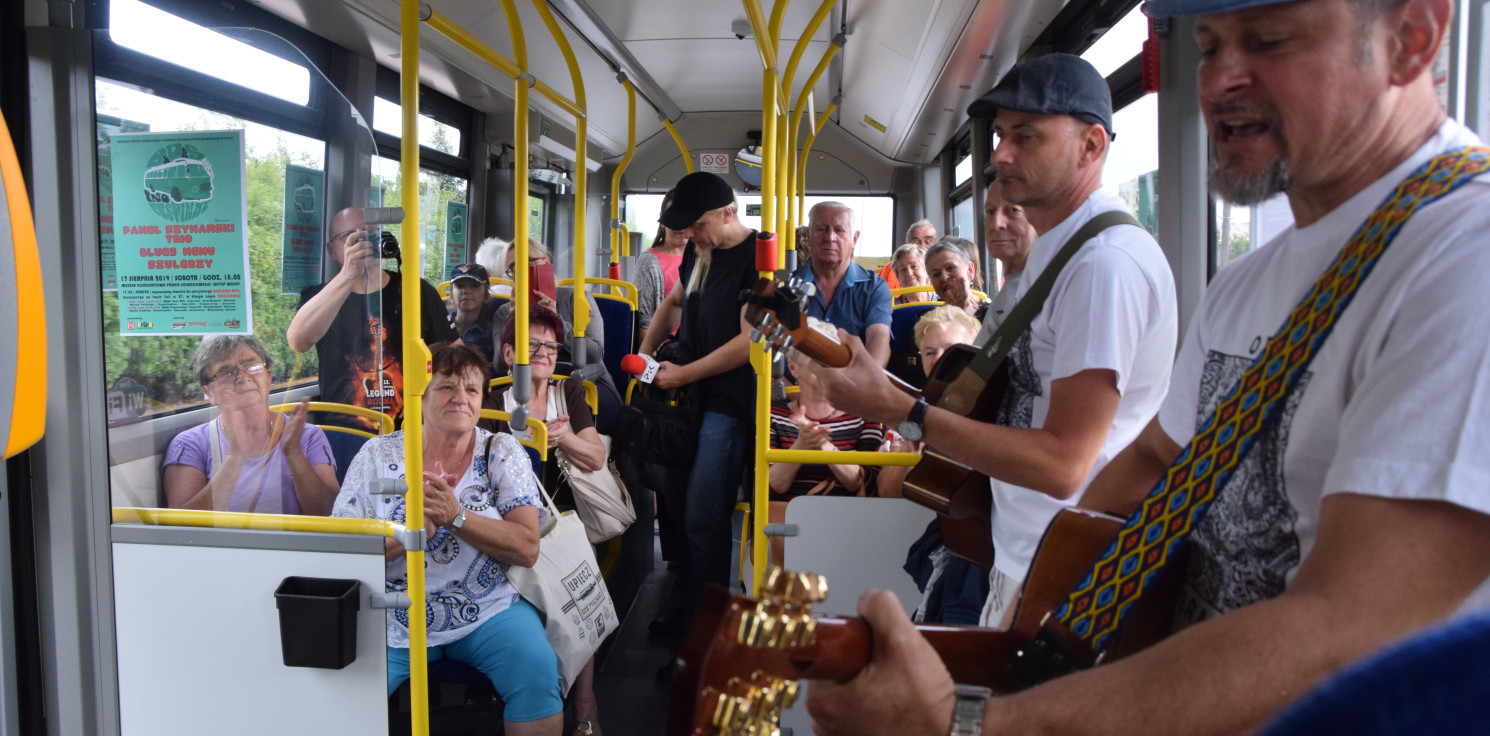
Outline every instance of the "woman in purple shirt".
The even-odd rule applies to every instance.
[[[327,515],[338,492],[332,451],[320,427],[306,425],[308,402],[303,400],[288,417],[268,409],[272,361],[261,341],[250,335],[206,336],[193,356],[192,367],[206,398],[221,411],[217,419],[177,434],[169,446],[163,464],[163,483],[168,507],[265,513]]]

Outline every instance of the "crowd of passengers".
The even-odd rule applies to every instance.
[[[451,269],[448,301],[421,279],[422,337],[431,344],[433,376],[423,399],[427,584],[432,599],[429,652],[472,664],[489,676],[506,703],[504,718],[513,733],[558,733],[563,708],[553,652],[544,638],[541,616],[504,579],[507,565],[532,566],[548,513],[537,491],[545,478],[560,507],[573,504],[551,453],[540,473],[514,437],[532,438],[479,411],[515,409],[510,383],[489,392],[488,379],[508,374],[518,355],[509,288],[492,283],[491,273],[514,276],[515,247],[491,237],[470,262]],[[698,463],[632,463],[631,487],[657,490],[665,558],[680,571],[673,610],[651,630],[675,638],[705,583],[727,582],[728,519],[746,470],[749,414],[754,379],[744,361],[735,285],[754,281],[753,261],[719,246],[718,234],[740,241],[747,229],[672,228],[702,203],[735,199],[724,180],[693,176],[665,196],[663,224],[636,264],[643,352],[657,355],[664,366],[649,390],[687,397],[705,425],[716,412],[730,419],[727,443],[700,443]],[[192,371],[218,416],[173,438],[163,462],[166,505],[175,508],[405,520],[402,497],[368,495],[368,480],[403,476],[403,432],[380,435],[362,445],[338,484],[338,466],[326,431],[311,421],[307,398],[283,413],[269,407],[275,361],[254,336],[224,335],[205,337],[193,357]],[[292,349],[318,352],[322,398],[402,419],[401,300],[399,274],[381,269],[382,248],[356,207],[335,215],[327,252],[338,268],[328,283],[306,288],[286,337]],[[586,471],[600,469],[609,458],[600,437],[614,423],[620,396],[604,364],[603,322],[592,296],[588,329],[575,337],[572,287],[560,286],[552,297],[538,293],[529,310],[530,415],[546,424],[548,443]],[[926,302],[906,364],[926,375],[946,345],[971,341],[985,312],[971,242],[954,237],[937,241],[929,222],[915,223],[883,273],[905,285],[933,288],[900,296],[899,303]],[[864,336],[888,359],[891,296],[885,279],[852,263],[857,234],[849,207],[828,201],[811,209],[801,244],[799,276],[819,285],[813,311]],[[771,408],[771,447],[815,450],[921,450],[883,426],[834,409],[807,379],[799,391]],[[777,463],[770,468],[771,518],[780,521],[787,500],[802,495],[898,496],[905,468]],[[388,615],[389,694],[408,677],[407,623],[401,611]],[[593,660],[576,681],[571,701],[577,734],[600,733],[593,696]],[[388,541],[388,590],[407,589],[402,548]],[[354,415],[326,415],[321,421],[377,434],[381,423]],[[551,263],[546,247],[529,241],[530,266]],[[581,380],[595,383],[600,411],[591,414]],[[720,470],[729,474],[720,489],[698,492]],[[788,380],[796,381],[804,357],[793,352]],[[742,388],[734,401],[720,401],[720,387]],[[728,343],[731,366],[718,358]],[[561,368],[576,380],[555,380]]]

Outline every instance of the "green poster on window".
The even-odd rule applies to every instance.
[[[99,114],[96,118],[97,126],[99,222],[99,237],[103,290],[112,291],[116,289],[115,243],[113,218],[112,171],[110,137],[121,132],[140,132],[150,130],[147,124]]]
[[[451,200],[446,202],[445,237],[446,264],[443,273],[448,274],[453,267],[467,262],[467,204]]]
[[[321,284],[321,247],[325,239],[323,235],[324,195],[324,172],[286,164],[282,245],[282,265],[281,294],[299,294],[302,287]]]
[[[182,131],[163,133],[122,133],[111,137],[116,258],[121,335],[198,335],[228,333],[252,334],[252,315],[248,268],[244,139],[242,130],[222,131]]]

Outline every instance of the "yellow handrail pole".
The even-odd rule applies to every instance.
[[[759,0],[742,0],[756,40],[756,44],[763,63],[764,68],[770,69],[776,67],[775,49],[770,42],[770,38],[767,34],[768,26]]]
[[[516,79],[524,75],[524,69],[502,56],[468,32],[437,12],[429,9],[430,16],[425,21],[432,28],[498,69],[509,77]],[[530,77],[532,89],[579,119],[583,119],[585,113],[583,101],[571,101],[543,82]]]
[[[806,81],[800,94],[792,114],[790,123],[787,127],[790,132],[794,146],[796,131],[799,129],[808,98],[810,97],[817,82],[830,66],[830,62],[842,47],[846,37],[841,34],[834,37],[830,46]],[[817,131],[822,127],[819,123],[813,134],[814,141]],[[804,192],[798,193],[799,197],[804,196]],[[805,155],[801,162],[805,166]],[[791,157],[790,150],[787,155]],[[800,181],[805,182],[805,178]]]
[[[419,222],[419,194],[418,177],[420,156],[418,132],[420,3],[416,0],[402,0],[400,17],[401,33],[401,116],[402,120],[400,170],[401,205],[404,211],[401,278],[403,321],[402,363],[404,376],[405,414],[404,431],[406,524],[409,529],[424,529],[422,478],[422,394],[429,381],[430,354],[421,337]],[[420,545],[419,549],[407,550],[407,580],[411,604],[408,617],[410,648],[411,733],[415,736],[425,736],[428,732],[427,680],[424,548]]]
[[[586,213],[585,198],[587,190],[587,105],[581,70],[569,42],[562,29],[555,20],[545,0],[533,0],[533,4],[559,47],[569,69],[575,100],[580,111],[576,116],[576,184],[574,214],[575,241],[573,251],[576,287],[573,294],[572,313],[574,317],[574,330],[576,334],[585,334],[591,320],[585,286],[587,282]],[[586,356],[587,361],[597,356]]]
[[[799,163],[796,169],[797,183],[796,187],[799,205],[799,209],[805,213],[805,173],[806,161],[817,136],[827,121],[836,110],[838,102],[834,101],[825,109],[816,122],[812,132],[804,142],[802,149],[799,155]]]
[[[526,72],[528,65],[525,40],[521,20],[513,0],[501,0],[508,25],[517,65],[522,71],[515,81],[514,142],[515,151],[514,160],[514,272],[513,301],[515,330],[514,343],[518,348],[515,352],[513,398],[525,404],[531,394],[529,350],[523,348],[529,344],[530,294],[528,261],[529,255],[528,199],[529,195],[528,142],[529,89],[533,80]]]
[[[610,263],[614,266],[618,266],[622,248],[630,237],[623,237],[624,227],[620,221],[619,208],[619,187],[620,181],[635,152],[636,96],[634,87],[623,71],[616,77],[626,90],[628,102],[628,131],[626,152],[613,174],[611,185],[611,248]]]
[[[664,125],[676,143],[680,150],[687,174],[694,173],[694,169],[691,159],[691,154],[684,141],[672,123],[664,117],[662,121]]]
[[[782,169],[784,182],[781,186],[785,212],[783,218],[785,225],[781,230],[786,235],[778,239],[778,256],[781,263],[785,264],[785,250],[795,248],[795,230],[802,214],[796,206],[796,150],[798,126],[794,123],[787,126],[785,149],[787,156]],[[789,100],[798,66],[809,44],[820,27],[839,0],[823,0],[795,45],[787,65],[782,84]],[[799,102],[811,94],[812,84],[804,86],[798,97]]]
[[[378,519],[348,518],[198,510],[131,507],[116,507],[111,510],[112,523],[129,523],[216,528],[250,529],[377,536],[395,538],[405,527],[394,522]]]

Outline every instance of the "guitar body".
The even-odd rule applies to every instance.
[[[944,544],[950,552],[986,569],[992,567],[993,549],[991,534],[991,491],[988,477],[929,448],[904,481],[903,496],[937,512]],[[959,375],[976,354],[976,349],[967,345],[957,345],[948,349],[939,360],[922,393],[930,405],[938,405],[949,383]],[[995,417],[1008,387],[1007,365],[1001,365],[985,386],[967,416],[990,423]]]

